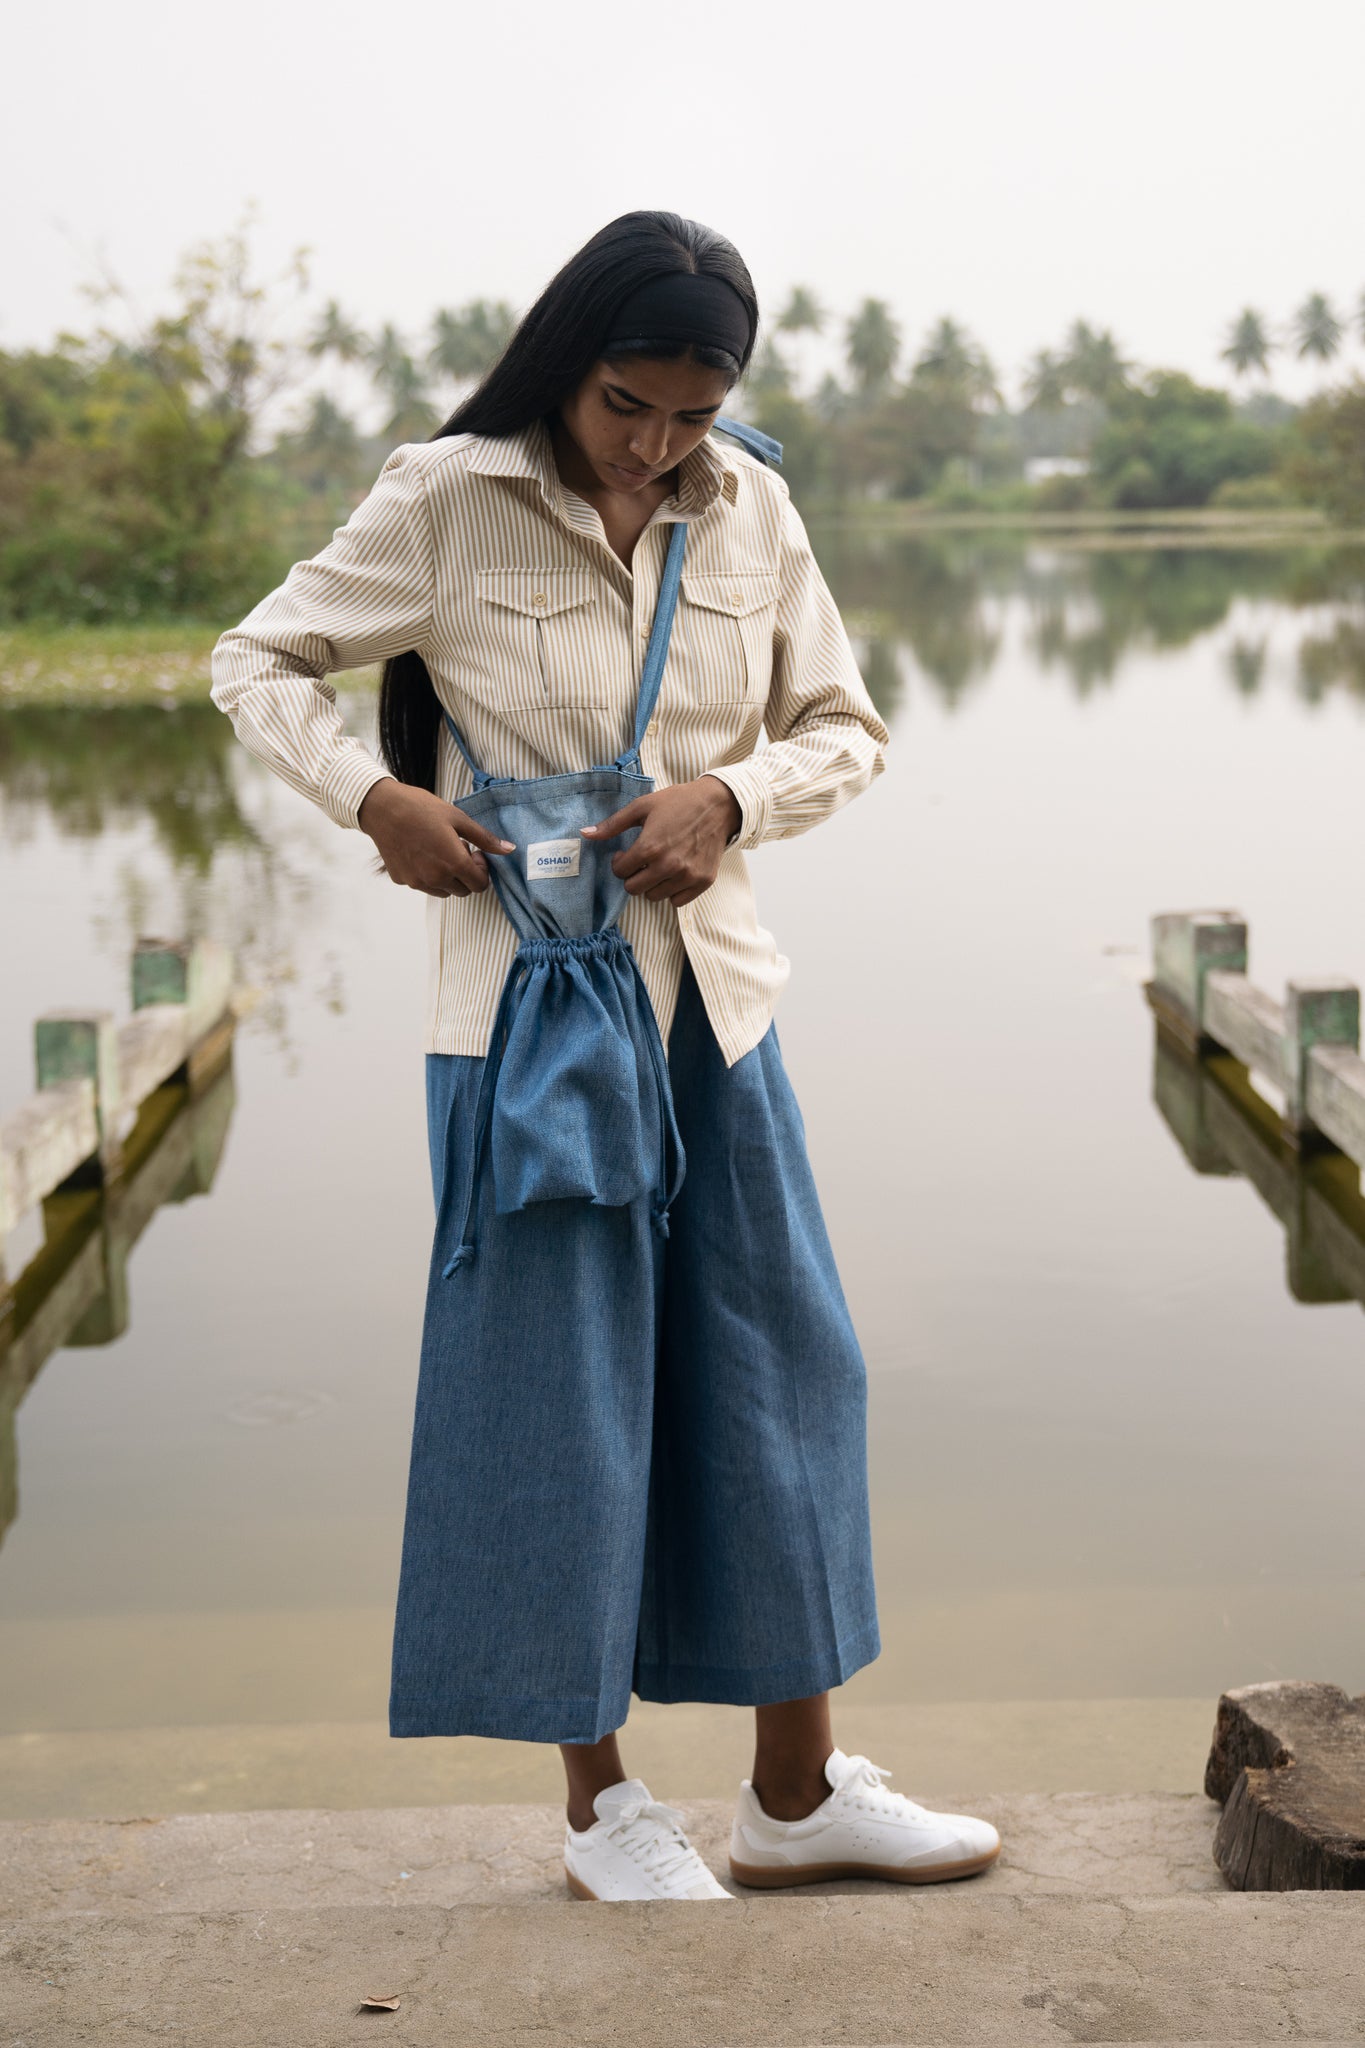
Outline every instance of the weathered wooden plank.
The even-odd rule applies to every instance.
[[[1310,1047],[1304,1062],[1304,1111],[1312,1125],[1358,1164],[1365,1167],[1365,1060],[1348,1045],[1315,1045]]]
[[[1284,1007],[1253,986],[1245,974],[1210,969],[1204,977],[1202,1019],[1203,1030],[1236,1058],[1281,1089],[1285,1084],[1284,1031]]]
[[[1230,1885],[1241,1890],[1365,1889],[1365,1695],[1354,1699],[1335,1685],[1290,1681],[1247,1686],[1221,1696],[1204,1789],[1225,1807],[1215,1837],[1214,1858]]]
[[[191,1046],[187,1009],[179,1003],[169,1002],[140,1008],[117,1032],[122,1093],[126,1102],[138,1104],[184,1065]]]
[[[0,1126],[0,1238],[7,1234],[33,1206],[97,1152],[100,1140],[94,1083],[88,1078],[74,1078],[42,1089]]]

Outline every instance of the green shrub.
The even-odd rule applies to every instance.
[[[1226,479],[1215,490],[1210,500],[1211,507],[1226,510],[1251,511],[1283,509],[1292,504],[1292,495],[1282,478],[1273,473]]]
[[[1046,513],[1070,513],[1091,509],[1095,502],[1094,490],[1089,476],[1078,474],[1058,473],[1043,479],[1032,488],[1032,504],[1036,510]]]

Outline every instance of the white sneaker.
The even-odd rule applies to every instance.
[[[734,1896],[720,1885],[688,1841],[680,1811],[653,1801],[643,1781],[630,1778],[600,1792],[592,1802],[599,1820],[581,1833],[566,1824],[565,1867],[569,1889],[582,1899],[601,1901],[730,1899]]]
[[[884,1788],[889,1774],[859,1754],[851,1757],[836,1748],[825,1763],[825,1776],[832,1789],[828,1798],[808,1817],[788,1824],[769,1817],[746,1779],[741,1785],[731,1839],[730,1870],[735,1879],[748,1886],[774,1888],[834,1878],[869,1876],[916,1884],[961,1877],[986,1869],[1000,1855],[1000,1837],[991,1823],[966,1816],[936,1813]]]

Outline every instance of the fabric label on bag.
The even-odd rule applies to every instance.
[[[563,838],[528,844],[526,873],[529,881],[578,876],[582,843],[579,839]]]

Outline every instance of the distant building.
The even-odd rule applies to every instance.
[[[1024,476],[1027,483],[1034,484],[1055,476],[1083,476],[1089,473],[1090,463],[1083,458],[1062,456],[1040,456],[1027,459],[1024,465]]]

